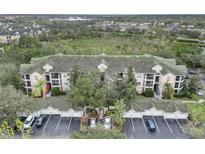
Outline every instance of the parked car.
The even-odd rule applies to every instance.
[[[46,116],[44,115],[39,115],[41,116],[37,119],[36,123],[36,127],[39,128],[44,124],[46,120]]]
[[[156,128],[153,120],[151,119],[146,119],[146,124],[150,132],[155,132]]]
[[[95,128],[96,126],[96,118],[91,118],[90,121],[90,126],[91,128]]]
[[[198,92],[199,97],[200,96],[204,96],[205,94],[205,90],[202,90]]]
[[[31,127],[34,121],[35,117],[33,115],[29,115],[25,121],[23,127],[25,129],[27,129]]]
[[[200,69],[191,69],[189,72],[189,74],[198,75],[200,73]]]
[[[111,117],[110,116],[106,116],[104,119],[104,125],[105,129],[111,129],[112,126],[111,121]]]

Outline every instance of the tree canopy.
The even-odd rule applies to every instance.
[[[11,122],[15,119],[16,119],[18,111],[19,112],[26,112],[27,110],[27,106],[31,103],[28,96],[23,94],[21,91],[17,90],[12,86],[3,86],[5,87],[0,86],[0,110],[1,116],[5,116],[8,121]]]

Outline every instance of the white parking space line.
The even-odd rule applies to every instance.
[[[132,117],[131,119],[130,117],[131,121],[133,130],[135,133],[135,128],[134,125]]]
[[[147,131],[147,129],[143,118],[141,118],[142,122],[143,122],[143,126],[144,126],[146,133]]]
[[[173,133],[173,132],[170,126],[165,118],[164,119],[164,120],[168,127],[170,132]]]
[[[44,134],[44,132],[47,125],[51,117],[51,115],[50,115],[44,127],[42,133],[42,137]]]
[[[176,120],[181,129],[184,134],[185,132],[185,131],[177,119]]]
[[[38,116],[32,127],[32,131],[33,129],[34,128],[39,117]]]
[[[59,126],[60,120],[61,122],[61,115],[56,126],[55,131],[56,132]]]
[[[69,128],[70,130],[70,126],[72,119],[72,117],[71,117],[66,131],[68,134]]]
[[[160,130],[156,121],[153,115],[152,117],[154,122],[157,128],[158,132],[160,132]]]

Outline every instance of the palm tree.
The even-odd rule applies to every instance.
[[[32,95],[35,97],[42,96],[44,85],[45,87],[45,80],[38,80],[34,86],[33,88]]]
[[[174,90],[171,84],[167,82],[164,84],[163,93],[163,95],[165,99],[173,99],[174,91]]]

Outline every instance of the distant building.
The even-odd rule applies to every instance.
[[[115,55],[53,55],[45,57],[39,58],[32,58],[31,64],[22,64],[20,67],[20,73],[22,77],[23,85],[27,92],[31,92],[34,86],[39,79],[42,79],[46,81],[47,92],[54,87],[58,87],[62,91],[69,90],[70,84],[70,73],[74,66],[78,66],[81,72],[88,73],[97,70],[101,72],[103,76],[103,80],[109,83],[126,79],[128,74],[128,70],[130,66],[133,67],[135,75],[136,83],[136,91],[140,94],[147,89],[153,89],[158,97],[162,97],[162,93],[165,83],[169,82],[177,93],[183,88],[183,84],[185,76],[187,70],[185,65],[176,65],[175,59],[167,59],[160,57],[144,54],[146,55],[131,56],[123,55],[119,56]]]
[[[20,37],[19,33],[7,32],[1,32],[0,35],[0,43],[7,44],[8,44],[15,40],[18,41]]]

